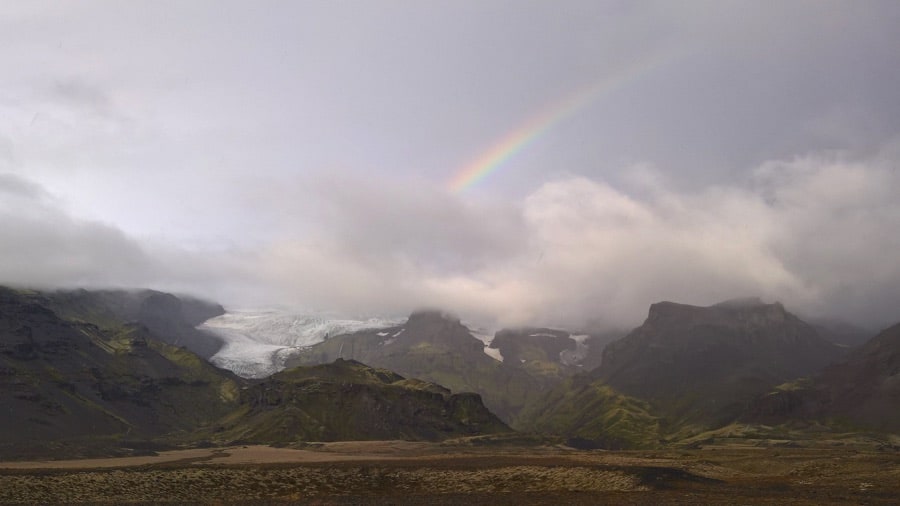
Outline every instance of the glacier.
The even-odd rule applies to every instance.
[[[318,312],[301,312],[278,309],[234,310],[206,321],[199,328],[210,332],[222,339],[224,343],[222,348],[210,358],[210,363],[246,378],[263,378],[284,369],[286,360],[300,349],[314,345],[330,337],[365,330],[393,327],[403,323],[406,318],[374,318],[356,319]]]

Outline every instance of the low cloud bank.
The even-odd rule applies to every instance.
[[[0,281],[41,286],[148,286],[207,294],[233,304],[254,305],[277,303],[357,313],[403,314],[419,306],[441,306],[469,318],[505,324],[634,325],[642,320],[649,304],[663,299],[704,305],[739,296],[758,295],[767,300],[781,300],[793,310],[810,316],[827,315],[874,327],[900,321],[900,266],[895,257],[900,248],[900,177],[887,158],[859,161],[832,154],[769,162],[756,169],[745,184],[682,192],[652,168],[633,166],[626,184],[617,185],[575,176],[546,183],[519,202],[494,202],[456,196],[426,182],[401,185],[375,181],[320,179],[300,198],[281,199],[273,187],[271,208],[314,211],[295,232],[281,222],[276,238],[257,250],[205,252],[139,241],[110,225],[79,220],[68,215],[41,188],[15,175],[0,176]]]
[[[463,314],[507,324],[531,323],[632,325],[641,321],[649,304],[663,299],[706,305],[737,296],[758,295],[768,300],[780,300],[796,311],[810,315],[829,315],[873,326],[900,320],[896,304],[900,297],[900,266],[895,259],[900,221],[900,178],[889,163],[844,160],[838,155],[819,155],[766,163],[743,186],[716,186],[693,192],[679,192],[654,170],[636,166],[625,188],[577,176],[547,183],[519,203],[474,202],[449,197],[438,189],[418,187],[381,192],[370,184],[356,188],[367,198],[334,198],[340,213],[322,221],[315,241],[285,240],[262,254],[268,283],[286,298],[313,300],[360,311],[401,312],[418,305],[444,306]]]

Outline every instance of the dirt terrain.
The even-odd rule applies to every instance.
[[[0,503],[219,504],[678,504],[895,504],[900,496],[900,453],[896,449],[731,447],[678,451],[636,452],[576,451],[561,447],[484,447],[392,441],[314,444],[299,448],[276,448],[260,446],[178,450],[145,457],[37,462],[0,462]]]

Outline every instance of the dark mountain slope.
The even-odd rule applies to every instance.
[[[774,391],[757,399],[748,410],[745,420],[774,424],[813,419],[844,426],[895,432],[900,432],[900,323],[883,331],[855,351],[843,361],[831,366],[812,378],[783,385]]]
[[[841,348],[820,338],[812,327],[784,309],[780,303],[764,304],[757,300],[741,300],[703,307],[664,302],[651,305],[647,321],[624,338],[605,347],[602,365],[591,373],[592,377],[627,395],[646,400],[667,415],[671,423],[698,422],[704,425],[719,425],[734,419],[745,409],[747,402],[760,393],[782,382],[814,373],[840,357],[843,352]]]
[[[295,368],[283,371],[259,382],[241,393],[242,409],[230,416],[222,429],[213,437],[244,442],[277,443],[301,441],[372,440],[382,439],[440,440],[452,437],[508,432],[509,428],[485,408],[477,394],[454,394],[438,385],[417,380],[409,380],[391,371],[371,368],[356,361],[339,359],[331,364]]]
[[[167,293],[150,290],[127,291],[123,290],[106,290],[90,291],[82,289],[78,290],[50,292],[43,294],[46,304],[64,319],[91,323],[102,329],[115,328],[125,322],[137,323],[147,327],[158,339],[175,346],[182,346],[207,359],[216,353],[222,346],[221,339],[210,333],[194,328],[208,319],[223,314],[225,309],[220,305],[185,296],[178,297]]]
[[[176,431],[189,431],[224,416],[236,406],[239,379],[210,365],[188,351],[161,342],[144,326],[108,320],[104,329],[94,324],[63,319],[50,307],[59,307],[59,301],[35,292],[26,292],[0,288],[0,414],[0,446],[10,449],[3,454],[44,450],[63,443],[77,443],[82,446],[115,446],[120,438],[145,439]]]

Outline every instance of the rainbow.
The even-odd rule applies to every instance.
[[[488,177],[535,140],[561,122],[590,106],[604,96],[637,79],[671,58],[659,54],[652,57],[639,60],[612,76],[608,76],[581,88],[559,100],[545,107],[538,113],[530,117],[526,122],[509,132],[476,158],[456,172],[446,185],[452,193],[460,193]]]

